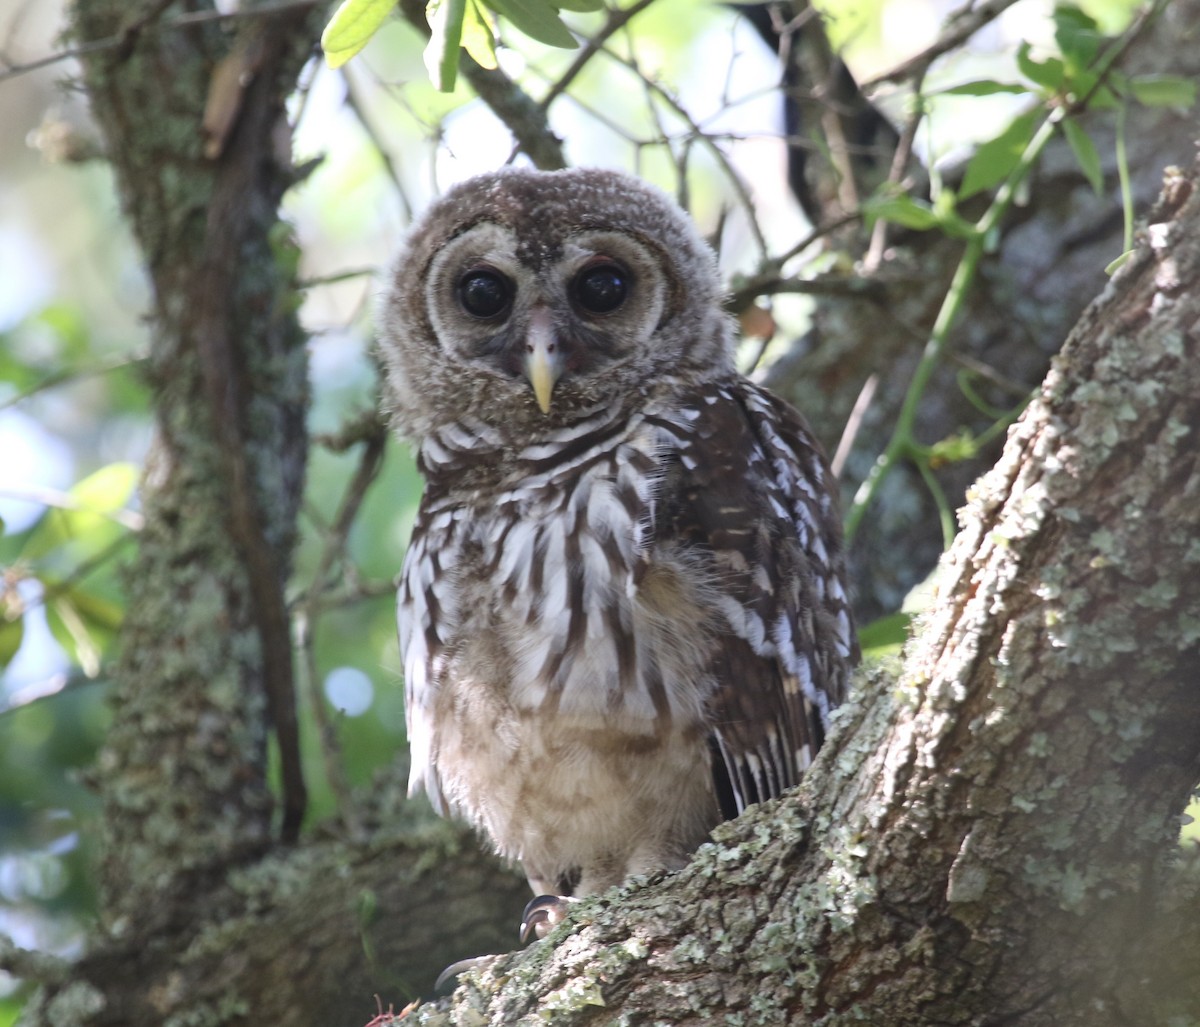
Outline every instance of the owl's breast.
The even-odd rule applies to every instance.
[[[637,425],[599,445],[569,439],[556,463],[543,445],[528,455],[535,468],[514,487],[451,501],[447,497],[423,510],[406,562],[400,597],[400,622],[415,780],[419,761],[435,764],[437,723],[464,716],[493,725],[534,714],[551,729],[555,720],[586,732],[587,726],[649,740],[666,730],[692,729],[703,721],[706,701],[713,688],[708,671],[712,617],[704,573],[687,558],[653,549],[654,506],[663,471],[658,431]],[[428,738],[423,746],[412,737],[415,732]]]

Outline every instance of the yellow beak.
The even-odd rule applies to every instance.
[[[563,370],[563,359],[561,347],[557,344],[549,310],[543,306],[533,310],[526,342],[525,374],[532,388],[539,407],[544,414],[549,414],[553,389]]]

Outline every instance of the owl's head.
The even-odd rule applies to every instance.
[[[414,225],[390,275],[382,309],[381,342],[398,427],[415,439],[448,422],[466,418],[534,437],[620,396],[641,397],[674,381],[693,384],[732,371],[732,329],[721,307],[720,285],[713,255],[689,219],[667,195],[629,176],[608,170],[580,169],[553,172],[507,169],[472,179],[452,189]]]

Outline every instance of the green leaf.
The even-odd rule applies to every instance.
[[[1103,175],[1099,155],[1093,142],[1084,129],[1075,121],[1068,118],[1062,122],[1063,131],[1081,169],[1096,194],[1100,195],[1103,190]]]
[[[969,163],[959,193],[960,200],[996,186],[1003,181],[1016,166],[1033,135],[1038,117],[1037,111],[1018,116],[998,137],[981,145]]]
[[[862,212],[870,227],[879,218],[919,231],[925,231],[938,227],[941,219],[927,204],[919,202],[906,195],[870,197],[862,206]]]
[[[1130,78],[1128,83],[1130,90],[1137,101],[1148,106],[1163,106],[1189,109],[1195,104],[1197,93],[1197,83],[1192,80],[1176,76],[1164,75],[1141,75]]]
[[[321,36],[321,44],[327,64],[330,68],[340,67],[364,48],[395,5],[395,0],[344,0],[333,15]]]
[[[918,231],[937,229],[950,236],[967,239],[976,233],[975,226],[961,217],[955,208],[956,198],[952,190],[942,189],[935,204],[931,205],[922,200],[917,200],[907,194],[883,193],[868,198],[862,205],[862,212],[869,226],[881,219]]]
[[[124,508],[132,496],[138,481],[138,469],[136,465],[128,462],[118,462],[104,466],[72,487],[70,494],[81,509],[97,514],[112,514]]]
[[[990,80],[976,80],[933,92],[927,95],[950,95],[983,96],[1002,94],[1025,94],[1030,92],[1028,86],[1012,83],[1006,83]]]
[[[604,0],[551,0],[553,6],[561,10],[566,10],[578,12],[593,12],[603,9],[604,5]]]
[[[865,658],[877,658],[897,652],[907,640],[913,618],[911,613],[897,612],[875,620],[861,628],[859,632],[859,642]]]
[[[75,485],[68,493],[70,506],[51,508],[31,532],[21,552],[25,559],[36,560],[73,541],[80,542],[86,551],[95,552],[108,545],[121,530],[114,521],[125,523],[125,508],[138,482],[138,471],[135,465],[128,463],[116,463],[103,467]]]
[[[60,595],[45,607],[47,624],[53,636],[87,676],[94,677],[100,670],[100,650],[75,606],[66,595]]]
[[[1093,18],[1077,6],[1061,5],[1055,9],[1053,16],[1055,23],[1055,40],[1068,65],[1075,70],[1085,69],[1094,62],[1104,38]]]
[[[46,588],[55,590],[55,594],[45,607],[47,623],[54,637],[89,677],[94,677],[99,673],[104,653],[111,648],[122,621],[123,611],[119,605],[87,591],[78,585],[63,586],[59,583],[45,581]]]
[[[424,51],[424,62],[431,80],[440,92],[452,92],[456,83],[459,55],[467,4],[467,0],[432,0],[425,9],[431,32],[430,39]]]
[[[24,618],[19,616],[12,620],[0,616],[0,670],[6,667],[16,654],[20,647],[23,638]]]
[[[77,611],[82,621],[93,631],[104,633],[115,633],[121,626],[124,614],[123,607],[119,604],[96,594],[79,585],[72,585],[63,590],[62,594],[70,601]]]
[[[462,31],[462,46],[479,65],[491,71],[498,67],[495,45],[495,39],[488,16],[481,7],[479,0],[468,0]]]
[[[1017,52],[1017,65],[1022,74],[1035,83],[1054,93],[1059,92],[1064,83],[1066,75],[1062,60],[1052,57],[1040,62],[1030,58],[1030,44],[1022,43]]]
[[[577,42],[560,18],[556,9],[546,0],[484,0],[486,5],[508,20],[519,30],[537,41],[553,46],[569,49],[577,48]]]

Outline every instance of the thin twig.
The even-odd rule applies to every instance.
[[[645,83],[646,87],[662,100],[687,126],[692,136],[705,146],[714,157],[729,181],[741,205],[746,212],[749,225],[760,253],[765,256],[768,251],[768,245],[755,215],[756,207],[741,178],[733,167],[727,155],[692,117],[690,113],[663,87],[641,73],[634,62],[615,53],[606,46],[601,52],[612,60],[636,74]]]
[[[766,296],[789,294],[825,296],[843,296],[865,298],[876,296],[882,297],[886,291],[885,285],[879,279],[855,275],[826,275],[815,278],[805,278],[785,276],[776,271],[768,271],[745,280],[730,293],[725,302],[725,309],[734,314],[739,314],[757,299]]]
[[[145,356],[122,356],[85,368],[65,368],[51,373],[32,385],[12,396],[0,402],[0,413],[44,391],[79,380],[104,375],[123,368],[144,363],[149,359]]]
[[[914,76],[922,78],[930,65],[940,56],[956,48],[1014,4],[1018,0],[985,0],[977,4],[970,0],[965,6],[954,12],[947,18],[944,31],[935,42],[917,54],[891,69],[863,82],[859,87],[864,91],[888,82],[899,82]]]
[[[894,152],[887,182],[890,186],[898,187],[906,176],[917,132],[925,114],[922,91],[926,68],[920,68],[914,73],[912,89],[912,107]],[[870,273],[878,269],[887,245],[888,220],[880,217],[875,223],[863,264],[865,272]]]
[[[22,613],[51,604],[60,597],[65,595],[103,565],[111,560],[135,537],[131,534],[123,534],[96,554],[80,563],[68,574],[59,580],[48,584],[43,581],[41,593],[35,598],[22,604]]]
[[[841,436],[836,450],[831,462],[831,469],[835,478],[839,478],[851,451],[855,440],[864,422],[866,413],[874,397],[878,385],[879,377],[877,373],[871,373],[865,381],[856,400]]]
[[[306,611],[301,611],[294,619],[297,646],[301,653],[306,689],[317,726],[317,733],[327,780],[337,803],[338,812],[352,842],[363,840],[363,821],[345,771],[345,765],[340,745],[318,682],[318,674],[312,629]]]
[[[378,269],[371,267],[350,269],[344,271],[298,280],[296,287],[300,290],[304,290],[322,286],[337,284],[359,278],[374,276]]]
[[[0,934],[0,969],[9,973],[18,978],[46,985],[63,984],[70,978],[73,965],[68,961],[49,954],[18,947],[7,935]]]
[[[144,523],[143,515],[131,510],[103,511],[94,511],[67,492],[48,487],[11,485],[0,488],[0,496],[73,512],[94,513],[118,524],[134,532],[140,531]]]
[[[357,469],[343,496],[341,504],[328,532],[318,565],[304,599],[295,616],[298,643],[304,659],[310,702],[315,717],[323,760],[329,785],[337,799],[340,813],[351,837],[362,837],[363,822],[345,773],[345,764],[335,730],[319,687],[312,628],[319,616],[320,602],[327,577],[334,564],[343,558],[349,533],[368,490],[380,471],[387,438],[386,428],[376,416],[373,431],[360,437],[364,444]]]
[[[655,0],[637,0],[637,2],[624,9],[610,10],[606,21],[598,33],[589,38],[573,62],[540,100],[538,105],[544,112],[565,91],[596,53],[600,51],[609,38],[626,25],[638,14],[649,6]]]
[[[111,679],[111,672],[102,665],[94,674],[90,675],[75,667],[69,672],[56,672],[39,679],[24,683],[9,682],[6,689],[7,695],[0,709],[0,718],[19,710],[50,700],[66,692],[74,692],[88,686],[107,684]],[[8,969],[16,976],[27,976],[31,980],[39,978],[20,974],[5,965],[3,952],[0,948],[0,970]],[[0,933],[0,947],[5,937]]]
[[[412,222],[414,214],[413,208],[398,170],[382,138],[376,130],[360,100],[354,79],[350,73],[349,64],[340,69],[346,88],[346,94],[348,105],[379,155],[390,180],[399,198],[407,222]]]

